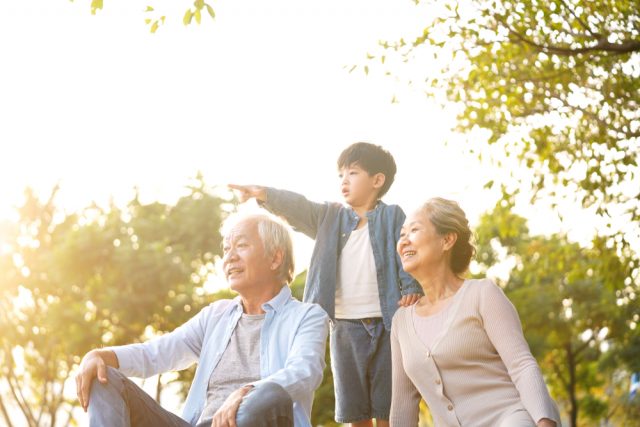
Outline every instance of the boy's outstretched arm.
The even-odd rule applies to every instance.
[[[266,188],[261,186],[253,185],[246,185],[228,184],[229,188],[237,191],[239,195],[239,200],[242,204],[252,198],[259,202],[266,202]]]
[[[283,218],[292,226],[294,230],[301,232],[315,240],[318,230],[330,207],[330,203],[318,203],[310,201],[300,194],[294,192],[267,187],[252,185],[246,185],[228,184],[228,187],[236,191],[239,195],[239,201],[244,202],[254,197],[259,205],[274,214]]]

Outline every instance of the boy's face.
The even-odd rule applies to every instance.
[[[354,163],[339,170],[339,176],[340,180],[341,192],[347,204],[354,207],[367,205],[377,201],[377,195],[384,181],[384,175],[379,173],[374,175],[371,175],[355,163]]]

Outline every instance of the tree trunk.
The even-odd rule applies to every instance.
[[[576,394],[576,364],[575,357],[571,343],[567,344],[567,359],[569,375],[568,393],[570,402],[570,427],[577,427],[578,411],[579,410],[578,405]]]
[[[160,399],[163,386],[161,382],[161,378],[162,374],[158,374],[158,376],[156,386],[156,394],[155,399],[158,404],[160,404]]]

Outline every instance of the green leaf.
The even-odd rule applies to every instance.
[[[208,12],[212,19],[215,19],[215,14],[214,10],[211,5],[207,4],[205,4],[206,8],[207,8]]]
[[[145,10],[147,12],[155,11],[154,10],[154,8],[150,6],[147,6]]]
[[[103,0],[92,0],[91,3],[91,12],[94,16],[96,12],[96,11],[100,9],[100,10],[103,9]]]
[[[151,30],[150,28],[151,33],[155,33],[157,30],[159,26],[159,22],[156,20],[151,27]]]
[[[192,19],[193,14],[192,13],[191,9],[188,9],[185,13],[184,17],[183,18],[183,24],[185,25],[189,25]]]
[[[196,22],[199,24],[201,23],[201,13],[199,9],[197,10],[196,10],[194,14]]]

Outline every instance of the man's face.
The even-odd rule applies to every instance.
[[[262,242],[258,233],[256,220],[246,219],[237,223],[225,236],[223,244],[223,265],[224,273],[231,289],[240,293],[244,291],[258,288],[273,278],[275,273],[271,268],[271,260],[267,259]]]

